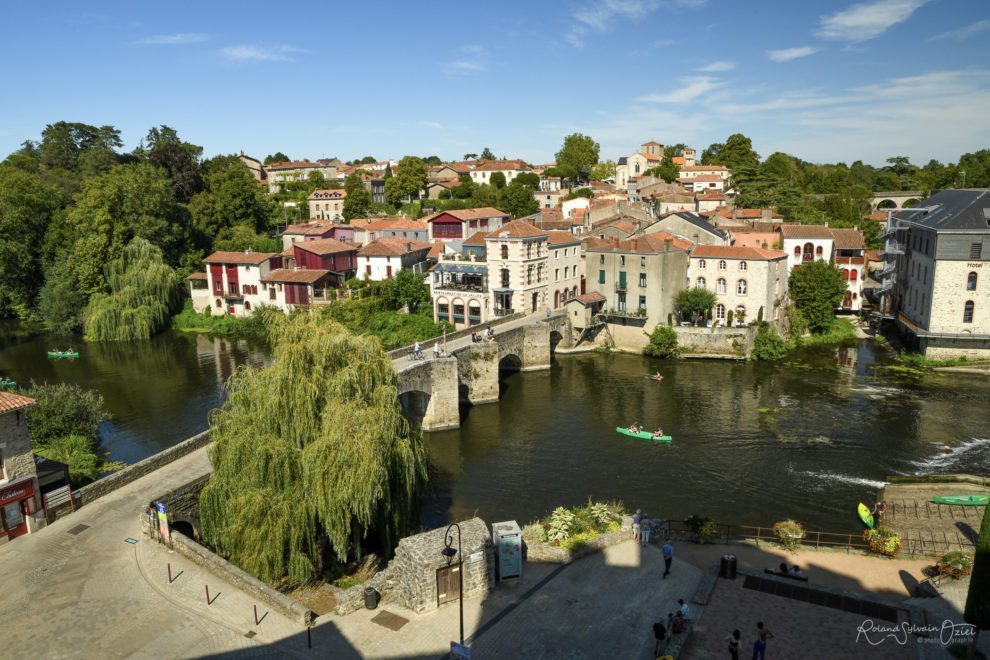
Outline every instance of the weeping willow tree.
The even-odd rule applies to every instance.
[[[227,380],[227,402],[211,416],[213,478],[201,494],[200,509],[204,540],[240,567],[267,582],[303,583],[322,571],[325,559],[343,561],[361,554],[363,545],[374,543],[386,553],[416,525],[427,481],[427,457],[421,434],[404,420],[397,398],[397,374],[375,338],[354,335],[324,314],[299,314],[270,325],[274,364],[262,369],[241,368]]]
[[[93,294],[84,312],[84,336],[89,341],[125,341],[150,338],[167,325],[180,300],[180,283],[175,271],[163,262],[161,249],[137,236],[125,247],[121,257],[106,264],[105,272],[110,292]]]

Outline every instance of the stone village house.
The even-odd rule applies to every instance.
[[[0,546],[21,535],[37,531],[46,525],[38,484],[35,459],[28,433],[25,409],[36,404],[35,400],[21,395],[0,391]]]

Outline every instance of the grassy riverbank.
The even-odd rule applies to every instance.
[[[264,309],[260,309],[250,316],[246,317],[238,317],[228,314],[213,316],[207,313],[199,314],[194,311],[191,300],[186,300],[181,312],[173,317],[171,325],[173,329],[190,332],[200,332],[223,336],[237,336],[263,338],[267,337]]]

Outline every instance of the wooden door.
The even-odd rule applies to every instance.
[[[455,564],[448,567],[444,567],[437,569],[437,584],[438,606],[451,601],[457,600],[460,595],[460,566]]]

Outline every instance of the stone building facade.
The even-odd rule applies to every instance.
[[[35,460],[28,432],[25,409],[36,404],[35,399],[7,392],[0,392],[0,544],[4,544],[20,535],[36,531],[45,526],[46,521],[38,486]]]
[[[689,276],[692,287],[714,292],[717,300],[714,311],[714,322],[719,325],[728,325],[728,312],[733,311],[733,325],[743,325],[758,318],[759,310],[763,308],[763,321],[778,320],[783,313],[787,289],[787,252],[745,247],[700,245],[695,247],[691,254]]]

